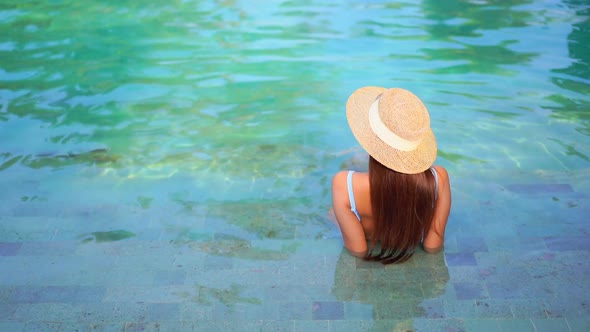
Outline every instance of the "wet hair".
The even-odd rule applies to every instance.
[[[376,246],[372,244],[365,259],[372,261],[380,261],[384,264],[401,263],[410,259],[430,228],[434,213],[435,189],[435,181],[434,176],[430,170],[415,174],[408,174],[400,173],[386,167],[370,156],[369,169],[371,206],[375,222]]]

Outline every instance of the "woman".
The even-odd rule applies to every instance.
[[[450,182],[446,170],[440,166],[433,166],[437,153],[435,137],[430,127],[430,118],[426,108],[417,96],[406,90],[398,88],[363,87],[357,90],[349,97],[346,107],[348,123],[356,139],[369,155],[369,173],[342,171],[334,176],[332,184],[333,210],[346,247],[353,255],[386,264],[404,262],[412,256],[416,247],[421,246],[429,253],[440,252],[444,243],[444,235],[451,204]]]

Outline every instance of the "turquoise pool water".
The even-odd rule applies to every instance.
[[[582,331],[588,328],[589,216],[590,122],[590,6],[585,1],[406,1],[393,4],[383,1],[160,1],[140,2],[8,1],[0,5],[0,265],[5,274],[0,279],[0,322],[9,329],[138,328],[234,329],[339,330],[443,329],[470,330],[476,326],[512,330],[563,328]],[[344,107],[349,93],[364,85],[408,88],[421,97],[429,109],[440,152],[437,162],[448,169],[453,183],[454,202],[444,255],[420,256],[404,266],[382,268],[357,261],[342,251],[340,239],[325,217],[330,205],[330,177],[341,168],[363,168],[358,147],[345,122]]]

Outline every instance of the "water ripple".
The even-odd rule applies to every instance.
[[[307,177],[319,183],[346,161],[336,153],[357,146],[345,123],[343,109],[349,93],[361,85],[402,86],[418,93],[430,109],[435,132],[442,152],[439,161],[456,173],[466,169],[512,168],[577,169],[588,167],[589,146],[584,143],[590,134],[590,120],[587,110],[590,93],[590,51],[588,47],[588,8],[571,1],[540,3],[524,0],[510,2],[484,1],[358,2],[325,0],[303,5],[292,1],[274,1],[258,7],[239,2],[198,1],[134,3],[37,3],[9,1],[0,6],[0,155],[0,175],[15,178],[43,178],[50,172],[66,176],[114,177],[120,181],[190,177],[202,188],[225,188],[215,198],[229,196],[259,198],[253,188],[265,192],[264,185],[284,188],[272,194],[285,196]]]

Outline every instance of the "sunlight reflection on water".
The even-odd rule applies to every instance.
[[[199,191],[192,205],[245,200],[253,207],[291,198],[314,197],[305,207],[322,217],[330,204],[329,185],[331,175],[353,156],[342,152],[357,146],[343,118],[346,99],[353,90],[364,85],[401,86],[416,92],[429,108],[440,151],[439,162],[455,174],[465,174],[463,181],[500,181],[514,171],[543,169],[552,172],[573,171],[588,168],[590,149],[587,143],[590,130],[587,113],[589,83],[587,35],[580,28],[588,24],[583,7],[570,2],[535,4],[531,1],[502,2],[428,1],[391,4],[322,1],[301,6],[291,2],[274,2],[259,8],[237,2],[225,7],[214,1],[152,2],[146,7],[122,3],[21,5],[9,2],[0,9],[0,50],[4,59],[0,67],[0,173],[6,185],[0,196],[5,214],[24,209],[21,197],[44,196],[33,213],[50,213],[67,201],[85,205],[95,201],[134,204],[149,186],[154,208],[175,212],[177,193]],[[277,226],[301,222],[295,206],[285,205],[293,217],[275,221]],[[325,230],[320,221],[312,221],[319,232]]]

